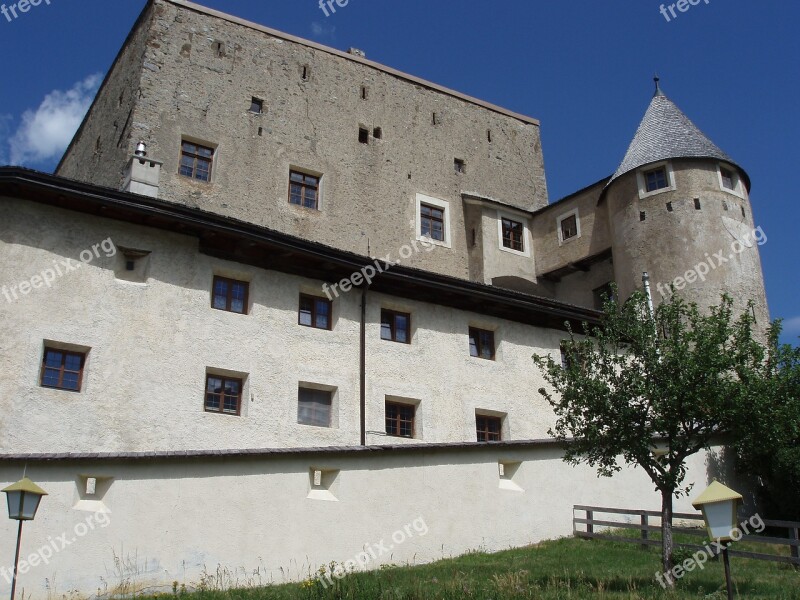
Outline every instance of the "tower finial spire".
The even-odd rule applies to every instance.
[[[654,77],[655,86],[655,90],[654,97],[658,96],[662,96],[664,95],[662,89],[661,91],[660,82],[660,77],[656,73]]]

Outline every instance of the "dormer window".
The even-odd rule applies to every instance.
[[[654,165],[650,165],[637,171],[637,179],[640,199],[653,195],[676,189],[673,170],[670,162],[663,162]]]
[[[741,198],[744,198],[744,191],[741,179],[735,169],[728,165],[720,164],[718,167],[718,175],[720,187],[722,190],[735,195]]]

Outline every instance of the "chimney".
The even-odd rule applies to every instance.
[[[137,145],[135,152],[131,157],[126,169],[124,183],[122,189],[125,191],[141,195],[157,198],[159,194],[159,186],[160,172],[163,162],[147,158],[146,144],[141,140]]]
[[[364,51],[357,48],[351,47],[348,51],[349,54],[363,58],[366,58],[366,54]]]

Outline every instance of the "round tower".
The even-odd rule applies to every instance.
[[[755,316],[760,325],[767,324],[769,317],[758,246],[767,241],[766,233],[755,225],[749,199],[750,181],[746,172],[696,127],[662,91],[656,77],[656,92],[623,161],[601,195],[600,203],[606,205],[610,225],[615,279],[623,299],[642,286],[642,272],[649,272],[654,302],[658,303],[670,295],[670,284],[684,298],[701,306],[719,304],[721,293],[728,293],[742,309],[750,299],[755,302]]]

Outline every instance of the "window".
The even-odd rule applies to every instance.
[[[303,65],[301,69],[301,77],[303,81],[308,81],[310,77],[310,67],[307,65]]]
[[[525,229],[522,223],[506,218],[501,218],[502,234],[502,246],[520,252],[524,251],[524,231]]]
[[[250,112],[257,114],[262,114],[263,110],[263,100],[253,97],[251,100]]]
[[[319,177],[306,174],[295,171],[290,171],[289,199],[289,203],[311,209],[318,209],[319,201],[319,195],[320,179]]]
[[[215,275],[213,282],[212,303],[212,308],[242,314],[247,314],[248,301],[249,283],[226,278]]]
[[[300,387],[298,393],[298,423],[300,424],[321,427],[331,427],[332,392],[324,390],[313,389]]]
[[[359,134],[358,138],[360,143],[364,144],[368,144],[369,140],[369,131],[365,128],[359,128]]]
[[[211,173],[214,150],[211,148],[185,141],[183,141],[179,173],[184,176],[204,182],[209,182]]]
[[[376,139],[382,139],[382,128],[378,127],[373,129],[373,137]]]
[[[332,302],[328,299],[301,294],[299,305],[299,324],[304,326],[327,330],[331,330],[331,324]]]
[[[454,158],[454,168],[456,173],[465,174],[466,172],[466,165],[464,160],[456,158],[455,160]]]
[[[242,380],[213,375],[207,375],[207,380],[205,398],[205,411],[233,415],[239,415],[240,411],[242,392]]]
[[[393,436],[412,438],[414,434],[415,405],[411,405],[396,403],[387,401],[385,407],[386,434]]]
[[[389,341],[404,343],[410,343],[410,323],[411,319],[410,314],[384,309],[381,312],[381,339]]]
[[[476,415],[476,422],[477,442],[484,442],[501,441],[502,420],[500,417],[484,415]]]
[[[594,308],[602,311],[604,308],[605,302],[609,300],[614,301],[616,300],[612,283],[609,282],[593,290]]]
[[[470,356],[490,360],[495,360],[494,332],[492,331],[475,328],[469,328],[469,336]]]
[[[420,232],[423,237],[427,237],[439,241],[445,241],[444,213],[444,209],[422,204],[420,208],[420,219],[421,227]]]
[[[362,100],[367,100],[368,98],[368,88],[365,86],[361,86],[361,90],[360,95]]]
[[[694,198],[694,206],[696,210],[701,210],[701,203],[700,198]]]
[[[568,240],[577,236],[578,230],[577,216],[575,213],[564,218],[560,223],[560,229],[562,242]]]
[[[720,176],[722,183],[722,187],[731,190],[735,190],[735,177],[734,173],[730,170],[720,166]]]
[[[647,171],[644,172],[645,184],[645,188],[648,193],[669,187],[668,178],[666,168],[662,166],[658,168]]]
[[[46,347],[43,356],[41,375],[41,386],[58,389],[79,392],[81,389],[83,370],[85,362],[86,353],[74,352]]]

